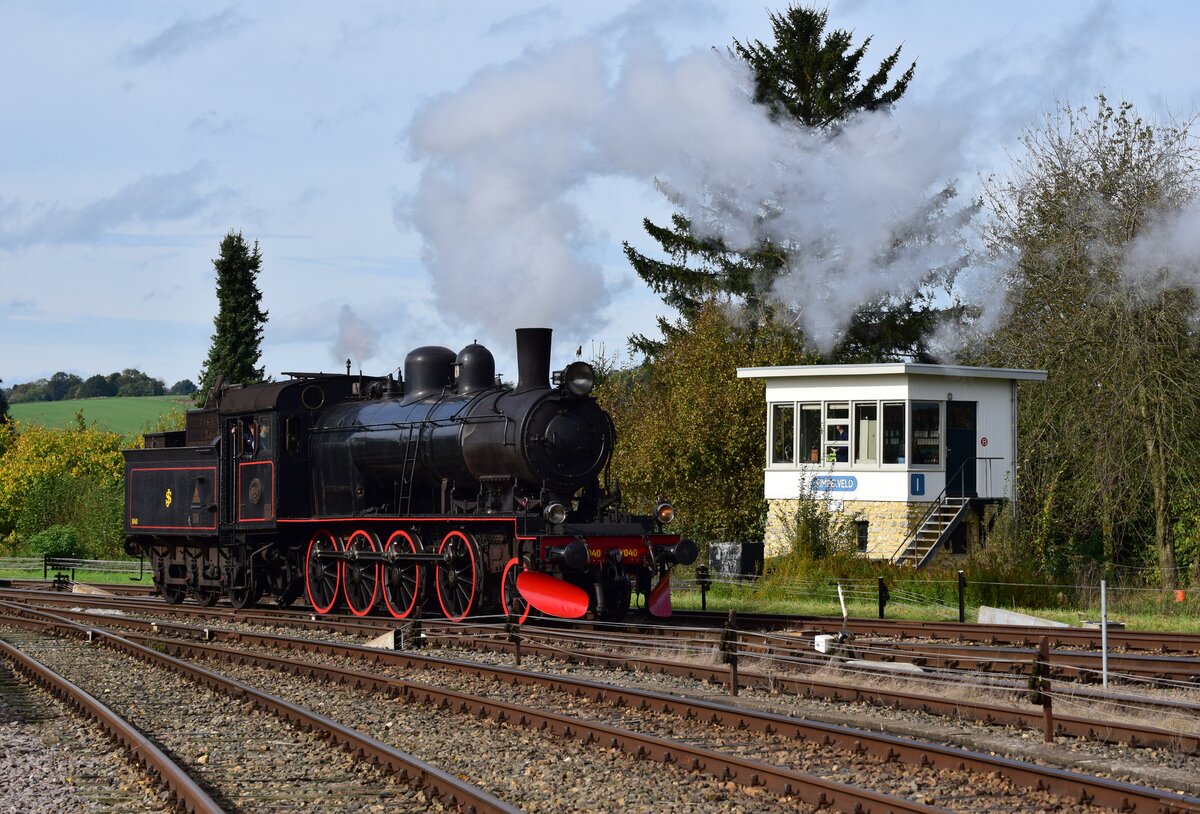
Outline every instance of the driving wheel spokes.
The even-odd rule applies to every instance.
[[[482,563],[478,548],[472,538],[460,531],[451,531],[444,537],[438,552],[444,556],[436,568],[435,579],[438,601],[445,616],[452,621],[461,621],[480,604],[479,590],[482,582]]]
[[[395,618],[404,619],[411,615],[421,600],[423,571],[417,562],[396,561],[395,554],[420,553],[423,549],[421,543],[402,529],[393,533],[389,538],[384,549],[384,554],[388,561],[383,568],[382,592],[385,604],[390,614]]]
[[[530,612],[529,604],[517,589],[516,581],[518,574],[525,569],[519,559],[514,556],[505,566],[501,580],[501,603],[503,612],[511,619],[515,619],[518,624],[524,624]]]
[[[335,554],[341,550],[337,540],[329,531],[321,529],[313,534],[308,547],[305,560],[305,586],[309,601],[315,611],[322,614],[331,612],[338,600],[342,576],[342,560],[321,556],[327,554]]]
[[[351,534],[345,545],[347,559],[343,567],[344,575],[344,593],[347,604],[352,613],[357,616],[366,616],[374,605],[378,595],[380,579],[380,564],[376,562],[367,562],[359,560],[359,555],[366,552],[379,552],[373,533],[362,530],[357,530]]]

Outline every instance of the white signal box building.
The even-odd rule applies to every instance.
[[[1015,499],[1017,387],[1019,381],[1045,381],[1046,371],[899,363],[795,366],[738,368],[738,378],[764,378],[767,412],[765,494],[769,507],[765,544],[768,557],[786,552],[800,498],[820,500],[856,523],[859,552],[869,557],[923,565],[944,545],[958,552],[985,531],[1003,504]]]

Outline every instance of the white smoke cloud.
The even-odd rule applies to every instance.
[[[439,307],[495,337],[520,324],[562,326],[582,325],[594,332],[597,315],[610,300],[599,265],[587,258],[588,224],[571,194],[596,177],[654,179],[702,234],[718,235],[734,248],[747,248],[766,237],[795,249],[796,262],[779,286],[779,295],[801,306],[804,326],[816,341],[828,340],[859,304],[887,291],[909,288],[956,252],[949,235],[897,252],[892,244],[924,214],[929,197],[962,170],[961,132],[935,113],[912,104],[897,113],[860,115],[832,140],[805,129],[771,122],[764,107],[752,103],[749,69],[711,49],[670,59],[652,37],[623,40],[615,54],[593,40],[576,40],[479,73],[460,90],[432,100],[415,117],[407,133],[411,150],[425,164],[417,190],[396,215],[411,220],[424,239],[424,254]]]
[[[380,332],[369,320],[361,317],[348,305],[343,304],[338,314],[337,336],[331,349],[331,354],[335,363],[342,364],[349,358],[352,367],[362,368],[363,363],[376,357],[379,351]]]
[[[1127,283],[1152,291],[1160,291],[1171,286],[1184,286],[1200,292],[1200,200],[1193,200],[1190,204],[1174,211],[1160,214],[1129,246],[1124,259],[1122,270]]]

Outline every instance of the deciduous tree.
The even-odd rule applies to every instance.
[[[791,364],[806,360],[796,333],[772,324],[753,331],[713,300],[700,307],[689,329],[670,336],[653,362],[609,374],[597,389],[597,398],[612,413],[619,437],[612,469],[627,506],[649,512],[660,495],[675,502],[682,530],[697,540],[761,540],[766,511],[763,490],[766,411],[761,380],[738,380],[735,369],[740,366]]]
[[[1152,562],[1167,587],[1175,586],[1177,571],[1172,505],[1178,489],[1195,483],[1200,417],[1200,381],[1197,377],[1196,294],[1173,278],[1176,268],[1141,259],[1131,248],[1157,218],[1196,199],[1200,165],[1189,124],[1152,125],[1142,120],[1128,102],[1114,107],[1101,95],[1094,110],[1061,106],[1039,128],[1027,131],[1010,177],[990,182],[985,198],[991,214],[989,235],[994,251],[1016,259],[1006,280],[1010,305],[1007,316],[976,357],[985,363],[1048,369],[1049,381],[1022,394],[1019,493],[1027,528],[1036,534],[1047,574],[1063,573],[1069,559],[1092,548],[1107,564]]]

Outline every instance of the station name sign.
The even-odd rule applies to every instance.
[[[832,475],[828,476],[814,476],[812,480],[812,487],[814,491],[837,492],[851,492],[856,491],[858,485],[857,478],[853,476],[837,475]]]

